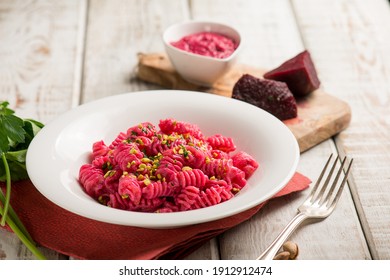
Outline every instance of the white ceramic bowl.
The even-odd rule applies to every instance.
[[[196,224],[219,219],[239,213],[257,205],[270,198],[283,187],[294,174],[299,158],[299,150],[297,142],[290,130],[279,120],[265,111],[247,103],[233,99],[199,92],[163,90],[128,93],[105,98],[82,105],[60,116],[46,125],[37,135],[29,146],[26,163],[29,176],[36,188],[52,202],[70,211],[85,217],[109,223],[150,228],[170,228]],[[233,198],[215,206],[183,212],[169,213],[141,213],[115,209],[99,204],[84,192],[78,181],[79,170],[82,165],[89,162],[89,157],[93,143],[102,140],[110,144],[120,132],[141,122],[149,121],[157,125],[160,119],[171,118],[197,124],[205,135],[220,134],[234,138],[237,150],[242,150],[252,155],[260,165],[258,169],[248,181],[246,186]]]
[[[225,24],[213,22],[199,21],[186,21],[188,22],[178,23],[167,28],[163,34],[163,40],[167,54],[171,62],[179,74],[186,80],[192,83],[207,86],[209,86],[228,71],[231,66],[236,62],[237,56],[242,47],[242,39],[240,33],[234,28]],[[171,43],[179,40],[185,36],[199,32],[215,32],[226,36],[234,40],[238,45],[233,54],[226,58],[220,59],[196,54],[181,50],[171,45]]]

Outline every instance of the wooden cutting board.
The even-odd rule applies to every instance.
[[[351,118],[351,110],[349,105],[345,102],[335,97],[324,92],[319,89],[304,98],[297,100],[298,114],[297,118],[286,120],[284,122],[289,128],[297,139],[301,153],[338,133],[344,129],[349,125]],[[165,54],[161,53],[153,54],[138,54],[139,61],[138,65],[137,74],[138,78],[147,82],[157,84],[170,89],[200,91],[231,97],[232,93],[232,89],[237,80],[245,73],[258,77],[262,77],[266,70],[240,64],[235,66],[226,74],[209,88],[204,87],[192,84],[181,78],[174,68]]]

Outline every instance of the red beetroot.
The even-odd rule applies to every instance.
[[[319,88],[320,82],[309,52],[305,50],[296,56],[288,60],[282,64],[278,67],[264,74],[264,78],[279,81],[285,82],[295,97],[304,96]]]
[[[295,99],[285,83],[271,80],[261,79],[245,73],[236,83],[233,88],[233,92],[232,97],[236,99],[244,101],[261,108],[272,114],[281,120],[297,117],[297,107]]]

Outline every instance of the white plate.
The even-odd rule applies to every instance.
[[[299,160],[299,149],[295,137],[283,123],[270,114],[245,102],[205,93],[184,91],[160,90],[128,93],[105,98],[82,105],[67,112],[45,126],[30,144],[27,155],[27,171],[34,185],[45,197],[61,207],[85,217],[109,223],[150,228],[169,228],[195,224],[224,218],[251,208],[270,198],[280,190],[294,174]],[[234,138],[238,150],[242,150],[252,155],[261,166],[249,180],[246,187],[230,200],[215,206],[191,211],[171,213],[141,213],[115,209],[101,205],[86,194],[78,183],[79,168],[87,162],[94,142],[102,140],[110,144],[119,133],[136,124],[147,121],[157,125],[160,119],[171,118],[197,124],[206,137],[217,133]]]

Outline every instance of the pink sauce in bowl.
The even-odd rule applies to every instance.
[[[200,55],[212,57],[221,59],[229,57],[236,49],[238,45],[234,40],[221,34],[213,32],[200,32],[194,34],[188,35],[175,42],[171,42],[171,45],[181,50]]]

